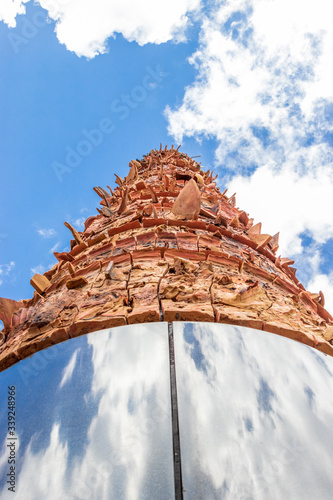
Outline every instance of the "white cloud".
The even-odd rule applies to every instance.
[[[84,223],[86,219],[86,217],[80,217],[71,222],[74,226],[76,228],[79,230],[84,230]]]
[[[77,349],[72,356],[68,364],[63,371],[63,374],[62,379],[59,385],[59,389],[61,389],[66,383],[70,381],[76,364],[78,349]]]
[[[288,485],[288,498],[324,498],[327,485],[307,477],[305,472],[311,459],[315,469],[319,458],[317,473],[330,479],[331,459],[331,434],[327,432],[326,420],[333,410],[332,400],[326,396],[333,388],[333,380],[323,355],[295,342],[267,333],[225,325],[195,323],[184,331],[182,323],[174,323],[178,400],[182,458],[186,465],[184,474],[188,498],[265,499],[278,499],[284,497],[283,488]],[[306,388],[314,397],[312,408]],[[196,471],[188,481],[188,470]],[[315,440],[312,433],[314,428],[317,432]],[[302,476],[302,482],[294,479]]]
[[[35,446],[39,438],[38,432],[32,436],[26,449],[21,451],[22,462],[17,480],[16,500],[32,500],[46,498],[53,500],[66,500],[94,498],[105,500],[112,498],[126,498],[132,500],[140,500],[144,498],[167,498],[172,496],[172,460],[170,390],[166,324],[157,326],[145,325],[128,326],[94,333],[87,337],[88,348],[84,350],[92,357],[93,374],[81,367],[80,377],[84,377],[87,383],[84,399],[88,407],[82,408],[84,417],[92,416],[86,432],[86,442],[81,452],[69,461],[71,451],[77,447],[75,434],[60,432],[69,427],[65,412],[61,412],[61,398],[58,402],[58,412],[45,446]],[[71,378],[76,360],[75,352],[61,376],[63,385]],[[71,383],[64,388],[68,395],[76,395],[76,383]],[[1,499],[8,499],[12,496],[5,485],[0,492]],[[157,482],[151,479],[162,466],[163,474]],[[81,422],[79,411],[77,419],[78,430],[87,424]],[[81,402],[78,398],[78,409]]]
[[[42,236],[44,238],[49,238],[53,237],[57,234],[55,230],[52,228],[48,228],[50,229],[39,229],[37,230],[38,234]]]
[[[30,269],[32,274],[33,275],[37,273],[38,274],[42,274],[47,270],[45,266],[42,264],[40,264],[35,267]]]
[[[331,215],[332,211],[333,189],[333,171],[327,166],[319,166],[303,175],[296,172],[287,161],[281,169],[272,168],[269,164],[260,167],[249,177],[238,175],[234,176],[229,184],[230,192],[237,192],[237,203],[241,208],[245,208],[255,220],[263,223],[263,232],[273,234],[280,231],[280,244],[279,253],[295,255],[300,254],[303,250],[300,234],[307,232],[319,245],[326,242],[329,238],[333,238],[333,219]]]
[[[4,284],[3,283],[3,279],[2,278],[9,276],[9,275],[14,268],[15,267],[15,263],[16,262],[12,261],[8,264],[4,264],[0,265],[0,285]]]
[[[50,250],[49,252],[53,254],[58,249],[60,245],[60,242],[57,242]]]
[[[124,0],[120,2],[111,2],[107,0],[38,0],[39,4],[48,11],[48,16],[56,22],[56,33],[60,42],[66,45],[67,49],[74,52],[79,56],[84,56],[91,58],[99,54],[107,52],[107,40],[111,37],[115,37],[117,33],[121,33],[127,40],[136,42],[141,45],[152,43],[160,44],[172,40],[177,42],[186,40],[185,31],[189,21],[189,15],[199,8],[200,0],[169,0],[169,2],[157,2],[153,0],[143,0],[139,3],[135,0]],[[10,26],[15,26],[15,13],[20,12],[18,7],[5,18]]]
[[[303,258],[302,236],[305,232],[313,241],[315,251],[320,251],[333,235],[333,88],[332,84],[333,66],[333,33],[331,29],[333,6],[328,0],[313,2],[277,0],[229,0],[218,3],[215,10],[203,20],[198,49],[189,60],[196,70],[196,80],[186,88],[182,103],[175,109],[167,107],[165,113],[169,123],[169,132],[179,142],[186,136],[216,140],[216,167],[223,167],[224,178],[222,182],[230,187],[231,192],[237,192],[237,204],[264,224],[263,231],[271,234],[280,231],[280,253]],[[307,251],[306,260],[312,258]]]
[[[30,0],[1,0],[0,7],[0,20],[6,23],[10,27],[16,27],[16,16],[20,14],[25,14],[26,10],[24,3],[26,3]]]

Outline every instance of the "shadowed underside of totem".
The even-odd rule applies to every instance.
[[[36,274],[30,281],[35,290],[33,298],[17,302],[10,299],[0,299],[0,317],[4,324],[0,340],[0,370],[4,369],[35,352],[62,341],[90,332],[128,324],[164,321],[196,321],[234,324],[283,335],[333,355],[333,318],[324,308],[323,293],[315,294],[308,292],[298,280],[292,259],[277,257],[278,235],[261,234],[261,224],[253,224],[247,213],[235,207],[235,195],[229,197],[217,187],[212,173],[203,171],[200,164],[172,147],[168,150],[161,147],[138,160],[131,161],[128,175],[123,180],[116,175],[117,188],[113,189],[94,188],[101,199],[98,215],[87,218],[84,232],[77,232],[70,224],[65,223],[73,235],[70,252],[54,253],[59,262],[43,275]]]

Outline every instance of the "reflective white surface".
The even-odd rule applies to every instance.
[[[225,325],[197,323],[174,323],[175,353],[184,496],[188,500],[211,499],[244,500],[332,500],[333,494],[333,359],[296,342],[265,332]]]
[[[23,361],[0,374],[1,399],[0,428],[1,457],[0,462],[0,498],[20,500],[74,500],[97,499],[134,500],[153,499],[172,500],[174,495],[168,335],[167,323],[128,326],[97,332],[71,340],[35,354],[32,358]],[[7,386],[16,385],[16,426],[19,445],[16,450],[16,493],[7,490],[6,475],[8,471],[6,442],[7,432]]]

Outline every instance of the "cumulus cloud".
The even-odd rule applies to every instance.
[[[24,4],[30,0],[2,0],[0,4],[0,20],[6,23],[10,27],[16,27],[16,16],[20,14],[25,14],[26,10]]]
[[[232,192],[236,191],[238,205],[264,224],[264,231],[270,233],[281,232],[281,253],[300,256],[303,251],[302,234],[307,233],[318,249],[333,236],[332,202],[333,196],[333,89],[332,85],[333,63],[333,35],[330,25],[333,5],[327,0],[319,0],[316,4],[299,0],[289,3],[284,0],[235,0],[218,3],[214,11],[205,17],[202,25],[199,47],[189,60],[196,70],[196,80],[186,88],[182,103],[173,110],[170,106],[165,109],[169,132],[178,142],[188,135],[197,139],[214,139],[217,145],[215,151],[216,167],[223,172]]]
[[[72,422],[67,420],[61,398],[55,407],[55,419],[45,447],[38,445],[41,423],[36,424],[34,432],[29,438],[27,449],[20,451],[22,462],[17,480],[17,489],[15,497],[19,500],[33,500],[37,498],[48,498],[55,500],[127,498],[133,500],[145,498],[171,499],[173,492],[172,432],[171,421],[168,345],[167,326],[163,325],[139,325],[122,327],[91,334],[81,342],[82,350],[77,349],[61,375],[62,380],[59,387],[64,385],[68,401],[73,401],[79,409],[76,422],[77,434],[73,433]],[[77,385],[72,377],[74,368],[79,370],[77,377],[85,379],[87,387],[82,402],[76,392]],[[87,436],[81,453],[73,455],[73,451],[77,449],[77,436]],[[12,498],[5,485],[0,492],[1,499]],[[86,369],[89,354],[93,365],[92,379]],[[91,420],[85,432],[84,423],[89,415]],[[59,371],[55,370],[54,377],[59,378]],[[85,352],[85,362],[79,357]],[[0,458],[0,474],[3,463]]]
[[[15,263],[16,262],[12,261],[8,264],[4,264],[0,265],[0,285],[4,284],[3,283],[3,278],[9,276],[9,275],[15,266]]]
[[[136,42],[141,45],[152,43],[160,44],[172,40],[178,42],[186,40],[185,31],[191,14],[199,8],[200,0],[169,0],[169,2],[157,2],[153,0],[143,0],[139,2],[132,0],[124,0],[120,2],[110,2],[106,0],[38,0],[39,5],[48,11],[49,18],[56,22],[56,33],[60,42],[66,45],[67,49],[74,52],[79,56],[84,56],[90,58],[107,51],[107,40],[111,37],[115,37],[117,33],[121,33],[127,40]],[[8,18],[10,26],[15,26],[15,12],[18,13],[18,7]]]
[[[50,229],[39,229],[37,230],[38,234],[44,238],[50,238],[56,235],[56,231],[52,228],[48,228]]]
[[[266,498],[277,499],[283,497],[283,488],[287,485],[289,498],[324,498],[329,488],[331,455],[327,419],[333,410],[332,401],[327,398],[328,387],[333,388],[333,380],[329,364],[322,353],[318,354],[304,345],[267,333],[225,325],[196,323],[190,324],[174,323],[179,419],[182,459],[186,466],[183,470],[183,478],[188,497],[239,499],[251,498],[262,499]],[[314,474],[305,478],[310,461],[315,469],[320,461],[316,474],[321,474],[322,482],[312,479]],[[323,378],[328,385],[324,387]],[[302,477],[302,481],[294,480]]]

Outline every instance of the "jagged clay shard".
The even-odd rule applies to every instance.
[[[182,219],[191,220],[197,220],[200,211],[201,205],[201,198],[199,189],[196,182],[191,178],[180,192],[176,199],[174,204],[172,208],[172,213]]]
[[[261,234],[261,223],[254,225],[247,213],[237,208],[235,194],[229,197],[217,187],[212,173],[203,171],[199,163],[173,148],[153,150],[141,160],[131,160],[129,174],[123,179],[116,175],[117,188],[94,188],[101,200],[98,215],[87,218],[84,232],[77,232],[70,224],[64,223],[73,235],[70,252],[54,253],[58,262],[42,276],[37,274],[30,280],[35,292],[32,299],[17,302],[9,299],[0,299],[0,316],[5,326],[0,335],[0,366],[2,370],[37,351],[70,338],[90,332],[121,325],[154,321],[202,321],[227,323],[260,329],[289,337],[333,355],[333,324],[331,315],[324,309],[323,293],[308,293],[297,279],[292,260],[276,256],[279,235]]]

